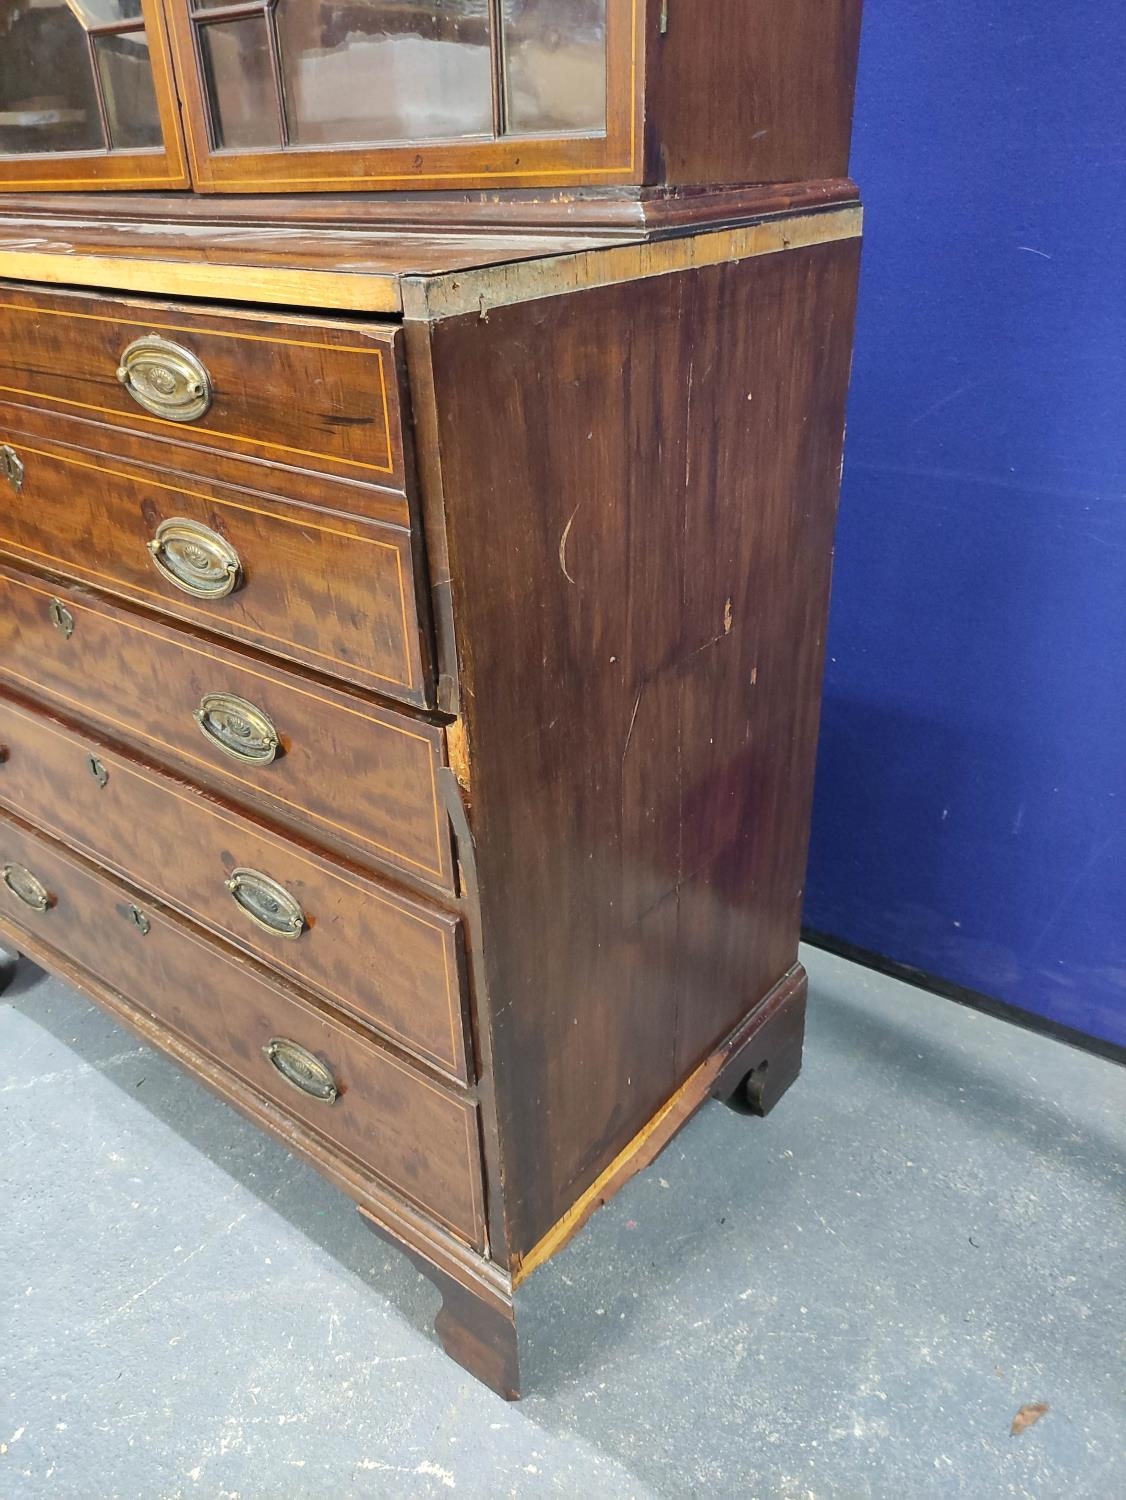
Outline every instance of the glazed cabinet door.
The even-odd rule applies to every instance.
[[[187,166],[180,131],[161,0],[0,0],[0,189],[65,190],[167,188],[188,186]]]
[[[237,0],[164,0],[186,103],[189,144],[196,187],[215,191],[266,192],[446,186],[495,179],[509,186],[523,182],[631,180],[637,165],[638,58],[645,11],[643,0]]]

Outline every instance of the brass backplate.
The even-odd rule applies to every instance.
[[[181,422],[195,422],[209,411],[214,395],[210,374],[197,356],[184,347],[153,333],[135,340],[123,351],[116,374],[119,381],[136,402],[147,411],[166,420]]]
[[[290,940],[298,940],[306,929],[306,917],[299,903],[284,886],[258,871],[246,867],[233,870],[225,885],[244,915],[273,935]]]
[[[50,894],[41,881],[25,867],[16,863],[8,863],[0,871],[0,879],[11,894],[28,907],[39,912],[46,912],[51,904]]]
[[[310,1097],[330,1104],[336,1101],[339,1092],[332,1071],[313,1054],[297,1043],[285,1038],[273,1038],[263,1049],[264,1055],[282,1078],[295,1089]]]
[[[224,753],[244,763],[262,766],[272,763],[280,751],[280,739],[272,722],[266,714],[245,699],[228,693],[205,694],[194,717],[206,739]]]
[[[213,600],[225,598],[237,588],[242,579],[242,565],[237,552],[220,534],[189,518],[176,517],[162,522],[147,546],[154,564],[162,576],[176,587],[195,598]]]

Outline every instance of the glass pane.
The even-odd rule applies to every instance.
[[[105,147],[86,32],[64,0],[0,0],[0,154],[11,155],[40,152],[99,150]]]
[[[594,133],[606,130],[606,0],[504,0],[503,9],[507,120],[509,133]]]
[[[142,12],[141,0],[69,0],[70,5],[90,27],[132,20],[140,20]]]
[[[291,143],[299,145],[392,142],[493,133],[488,0],[279,0],[277,14]]]
[[[111,139],[111,148],[120,150],[161,146],[162,137],[147,39],[143,31],[96,38],[95,45]]]
[[[281,145],[275,84],[270,57],[266,23],[261,17],[210,25],[199,29],[206,87],[217,146],[232,148],[276,147]]]

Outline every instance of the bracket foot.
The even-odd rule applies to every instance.
[[[804,1038],[806,1001],[808,982],[803,966],[797,965],[775,990],[749,1023],[750,1034],[725,1065],[713,1093],[738,1113],[764,1117],[773,1109],[800,1073]]]
[[[481,1274],[466,1266],[464,1280],[451,1274],[385,1228],[374,1216],[361,1207],[360,1214],[367,1226],[402,1252],[439,1289],[443,1300],[434,1322],[435,1332],[446,1354],[505,1400],[520,1399],[520,1378],[514,1302],[508,1281],[501,1271],[484,1262]]]

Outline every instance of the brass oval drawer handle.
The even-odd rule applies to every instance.
[[[137,403],[153,415],[176,422],[193,422],[206,414],[212,404],[213,392],[211,378],[206,368],[190,350],[153,333],[131,342],[121,355],[117,376],[118,380]]]
[[[238,587],[242,579],[242,564],[237,552],[220,534],[190,519],[172,518],[161,523],[147,546],[154,564],[161,575],[170,583],[193,597],[212,600],[225,598]]]
[[[16,494],[21,493],[24,481],[24,466],[17,452],[9,444],[0,445],[0,475],[6,479]]]
[[[322,1102],[335,1103],[339,1093],[335,1080],[330,1070],[313,1054],[293,1041],[283,1038],[273,1038],[263,1049],[263,1053],[274,1068],[286,1082],[308,1096]]]
[[[306,918],[300,904],[283,886],[260,872],[247,868],[237,868],[224,883],[242,912],[258,925],[274,935],[290,940],[298,940],[306,929]]]
[[[239,761],[258,766],[271,764],[280,752],[280,740],[272,722],[265,713],[246,700],[232,694],[216,693],[205,695],[194,715],[201,731],[211,744]]]
[[[5,864],[0,874],[0,878],[11,894],[28,907],[39,912],[46,912],[52,904],[50,894],[42,882],[23,866],[15,863]]]

